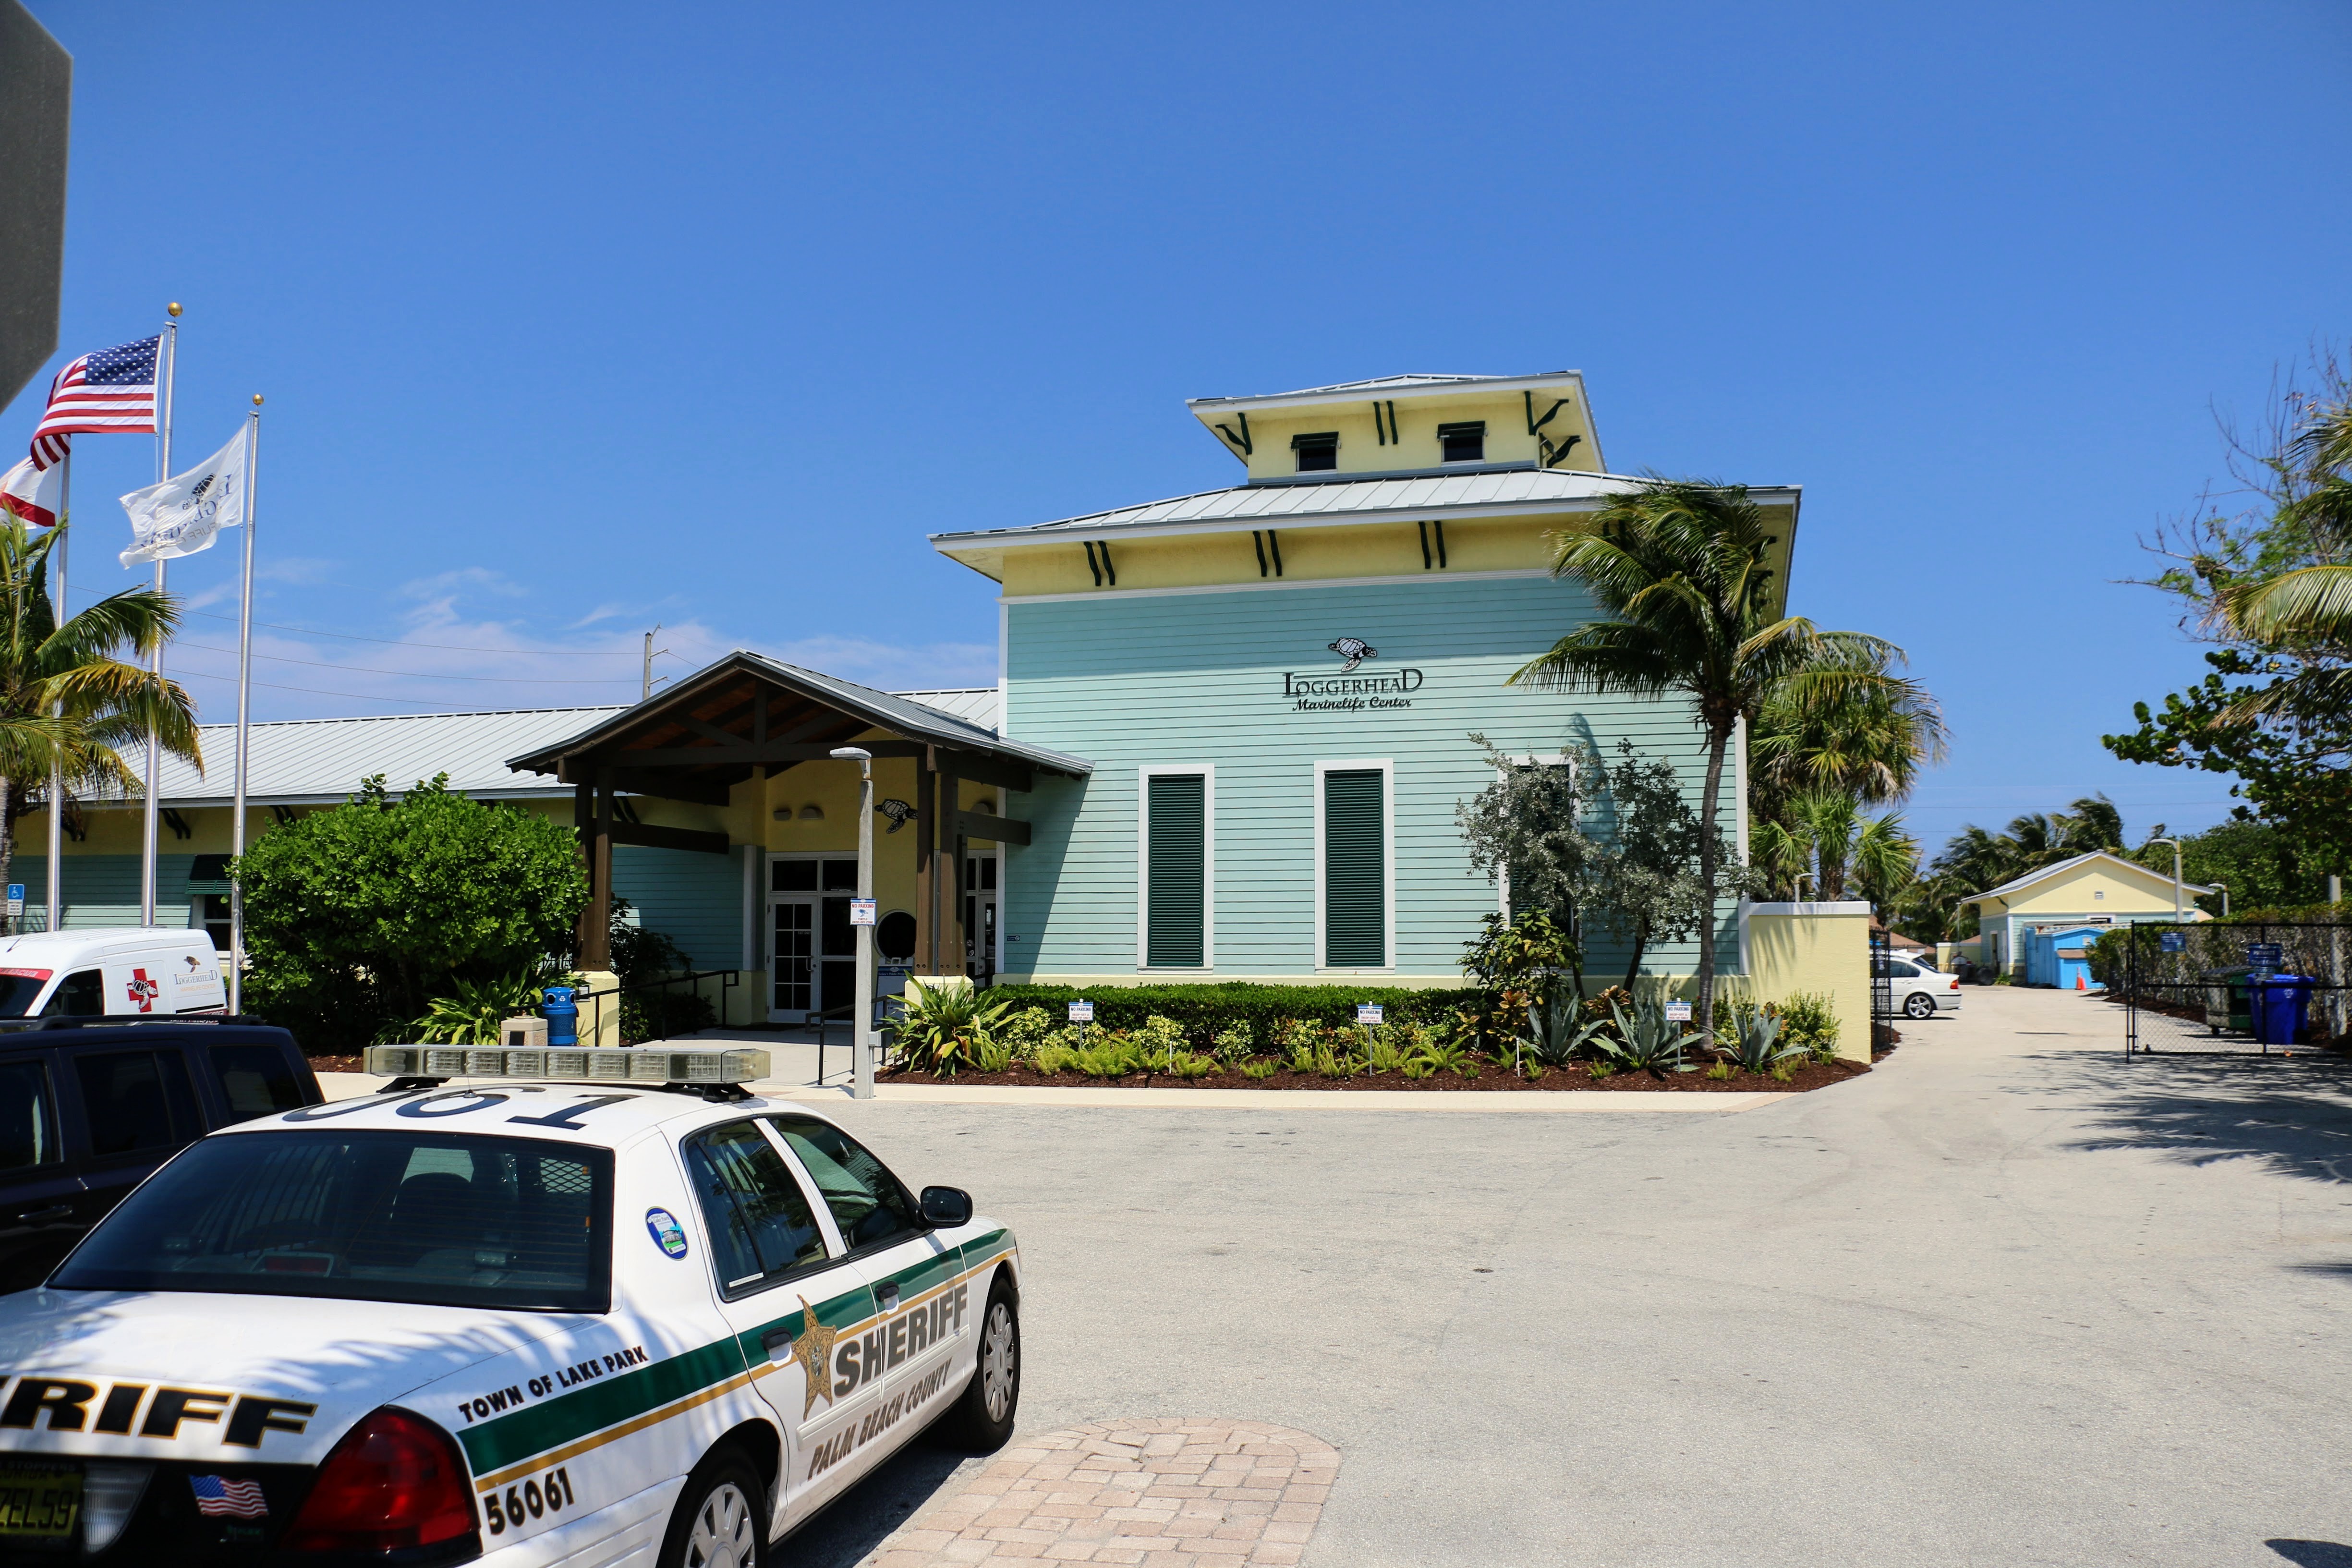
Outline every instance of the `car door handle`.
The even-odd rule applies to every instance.
[[[781,1353],[789,1352],[794,1342],[793,1336],[780,1328],[767,1331],[762,1337],[761,1342],[763,1351],[771,1362],[776,1361]]]
[[[878,1310],[886,1314],[898,1309],[900,1298],[899,1287],[895,1283],[886,1283],[877,1288],[876,1292]]]
[[[59,1204],[46,1208],[20,1213],[16,1217],[18,1223],[28,1225],[44,1225],[70,1218],[73,1213],[72,1205],[66,1204]]]

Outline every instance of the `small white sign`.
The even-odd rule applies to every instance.
[[[1087,999],[1068,1003],[1068,1021],[1072,1023],[1091,1023],[1094,1017],[1094,1004]]]
[[[1664,1016],[1668,1022],[1689,1022],[1694,1015],[1691,1003],[1679,1001],[1670,1001],[1664,1005]]]
[[[877,900],[869,899],[854,899],[850,900],[850,922],[853,927],[874,927],[877,923]]]
[[[1356,1008],[1356,1020],[1360,1026],[1379,1026],[1383,1023],[1383,1005],[1375,1004],[1359,1004]]]
[[[18,883],[6,884],[6,912],[11,918],[21,916],[25,911],[26,885]]]

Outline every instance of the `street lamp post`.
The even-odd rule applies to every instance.
[[[875,1041],[873,1026],[873,994],[875,987],[875,926],[853,923],[856,944],[856,974],[853,1017],[853,1099],[871,1099],[875,1093]],[[856,899],[869,902],[875,899],[873,816],[872,753],[856,746],[832,750],[834,759],[857,762],[861,774]]]
[[[2158,837],[2150,839],[2150,843],[2168,843],[2173,847],[2174,871],[2173,883],[2175,924],[2180,924],[2184,918],[2182,867],[2182,853],[2179,840],[2172,838]]]

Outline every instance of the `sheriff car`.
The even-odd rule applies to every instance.
[[[383,1093],[274,1114],[201,1139],[155,1173],[86,1237],[40,1288],[0,1299],[0,1558],[98,1564],[282,1562],[747,1567],[768,1561],[769,1547],[927,1426],[984,1450],[1010,1436],[1020,1390],[1019,1258],[1013,1237],[952,1187],[926,1187],[919,1199],[844,1129],[800,1105],[749,1096],[739,1085],[766,1074],[765,1052],[440,1050],[379,1047],[370,1068],[399,1075]]]

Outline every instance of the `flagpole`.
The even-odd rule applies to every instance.
[[[256,393],[247,434],[247,453],[232,834],[232,867],[238,867],[245,851],[248,765],[248,716],[250,638],[256,517],[257,510],[257,441],[262,395]],[[241,981],[244,960],[241,876],[233,875],[230,885],[231,947],[227,991],[228,1011],[232,1016],[241,1013]]]
[[[48,819],[47,825],[47,900],[45,931],[55,931],[61,928],[62,906],[61,887],[64,795],[61,759],[54,754],[50,776]],[[52,554],[54,568],[51,585],[53,628],[62,626],[66,617],[66,574],[70,503],[71,453],[69,448],[61,462],[60,493]],[[52,710],[61,716],[62,704],[56,704]]]
[[[152,717],[148,726],[143,819],[142,877],[142,926],[153,927],[157,922],[157,853],[158,849],[160,744],[157,724]],[[163,400],[159,422],[159,484],[170,478],[173,403],[179,303],[172,302],[166,308],[171,320],[165,330]],[[152,662],[157,688],[152,699],[160,702],[164,662],[164,642],[159,636]],[[154,589],[160,599],[166,586],[165,562],[160,557],[155,561]]]

